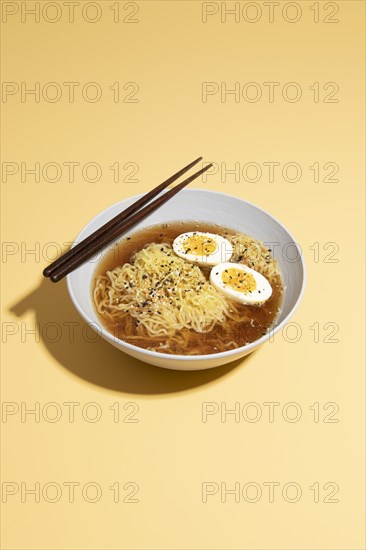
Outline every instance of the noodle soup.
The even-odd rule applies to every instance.
[[[119,242],[98,265],[92,283],[92,299],[101,323],[114,337],[143,348],[168,354],[191,355],[213,354],[244,346],[257,340],[269,331],[280,311],[284,289],[278,266],[271,253],[262,243],[247,235],[219,226],[202,222],[187,221],[156,225],[137,232]],[[272,287],[272,295],[258,306],[239,303],[222,294],[210,281],[211,267],[192,263],[177,255],[173,249],[173,243],[178,236],[190,232],[201,232],[222,237],[229,242],[232,250],[231,262],[235,265],[242,264],[263,275]]]

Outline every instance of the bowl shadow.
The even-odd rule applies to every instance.
[[[54,284],[44,278],[38,287],[9,308],[19,319],[29,311],[34,311],[36,318],[36,327],[40,340],[52,356],[65,368],[73,374],[90,383],[113,391],[139,395],[165,394],[185,391],[211,383],[228,374],[234,369],[247,360],[248,356],[219,367],[197,371],[180,371],[164,369],[147,364],[124,353],[111,345],[89,327],[75,309],[69,297],[65,281]]]

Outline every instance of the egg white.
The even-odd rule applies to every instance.
[[[191,263],[201,266],[207,266],[209,267],[214,266],[222,262],[227,262],[231,257],[233,252],[233,248],[230,242],[222,236],[216,234],[196,231],[192,232],[188,232],[180,235],[173,241],[173,249],[176,255]],[[213,240],[217,248],[212,253],[207,255],[203,254],[193,254],[185,250],[184,244],[189,238],[195,236],[201,236]]]
[[[210,273],[210,283],[220,292],[221,292],[230,299],[243,304],[254,305],[258,305],[263,303],[271,297],[272,293],[272,287],[265,277],[258,272],[250,268],[245,265],[232,262],[224,262],[213,267]],[[256,284],[256,288],[250,292],[246,293],[238,290],[236,290],[224,282],[222,278],[224,272],[231,268],[236,269],[243,273],[247,273],[253,276]]]

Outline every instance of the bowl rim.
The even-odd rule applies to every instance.
[[[263,213],[270,218],[286,231],[299,252],[303,275],[301,289],[298,297],[292,309],[282,321],[274,326],[270,331],[250,344],[222,352],[190,356],[186,355],[170,354],[149,350],[129,343],[115,337],[100,324],[98,324],[98,331],[100,335],[113,345],[124,347],[130,350],[156,359],[184,361],[189,362],[225,358],[238,355],[241,351],[249,352],[262,344],[268,340],[270,336],[274,336],[284,326],[297,310],[303,297],[306,285],[307,277],[306,267],[302,251],[292,234],[279,220],[262,208],[254,204],[239,197],[218,191],[198,188],[182,190],[190,193],[201,192],[223,196],[233,199],[251,206]],[[75,295],[71,280],[72,272],[66,276],[67,288],[72,301],[78,312],[94,330],[96,324],[81,307]],[[118,202],[111,205],[94,216],[80,231],[74,241],[71,248],[81,239],[81,235],[96,219],[105,214],[116,206],[128,200],[137,200],[146,193],[141,194],[128,197]]]

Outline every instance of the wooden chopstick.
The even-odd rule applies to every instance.
[[[203,157],[200,157],[183,168],[136,201],[122,212],[117,215],[90,235],[80,243],[76,245],[44,269],[43,274],[45,277],[49,277],[58,270],[61,266],[69,261],[69,259],[77,255],[83,250],[87,248],[92,243],[100,239],[103,234],[108,232],[114,227],[118,226],[127,218],[138,210],[186,172],[200,161]]]
[[[71,256],[67,261],[63,263],[54,271],[50,277],[52,282],[58,282],[68,274],[92,257],[103,248],[114,240],[127,230],[170,199],[195,179],[210,168],[213,164],[209,164],[158,198],[117,225],[112,226],[107,232],[103,232],[100,237],[92,242],[87,246],[79,249],[78,254]]]

